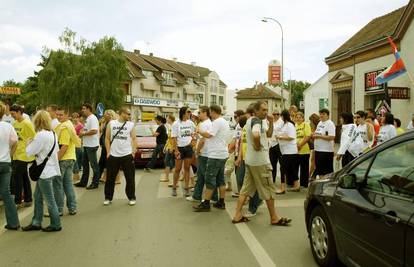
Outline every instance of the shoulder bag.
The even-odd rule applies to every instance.
[[[42,163],[38,165],[36,161],[36,159],[33,163],[29,168],[29,175],[32,181],[38,181],[47,163],[55,148],[56,142],[56,137],[54,133],[52,132],[54,137],[53,146],[47,156]]]

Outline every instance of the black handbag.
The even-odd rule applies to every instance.
[[[54,133],[52,131],[54,138],[54,142],[53,146],[51,150],[48,154],[47,156],[42,163],[38,165],[36,161],[36,159],[33,163],[29,168],[29,177],[30,177],[32,181],[38,181],[47,163],[55,148],[56,142],[56,137]]]

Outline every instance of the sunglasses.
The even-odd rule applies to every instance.
[[[275,116],[279,116],[281,114],[279,113],[274,113],[271,115]]]

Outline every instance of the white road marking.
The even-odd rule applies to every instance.
[[[235,226],[244,240],[260,266],[265,267],[270,267],[272,266],[276,267],[276,264],[272,260],[266,251],[260,243],[256,238],[246,223],[238,223],[240,224],[235,224]],[[226,210],[232,220],[233,214],[230,212],[235,210],[236,204],[235,202],[226,202]]]

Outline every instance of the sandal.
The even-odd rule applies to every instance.
[[[247,222],[250,220],[246,217],[242,216],[239,220],[234,220],[233,218],[232,223],[235,224]]]
[[[292,220],[293,219],[286,218],[282,218],[284,217],[280,218],[278,222],[272,222],[271,225],[278,226],[289,226],[289,225]]]

